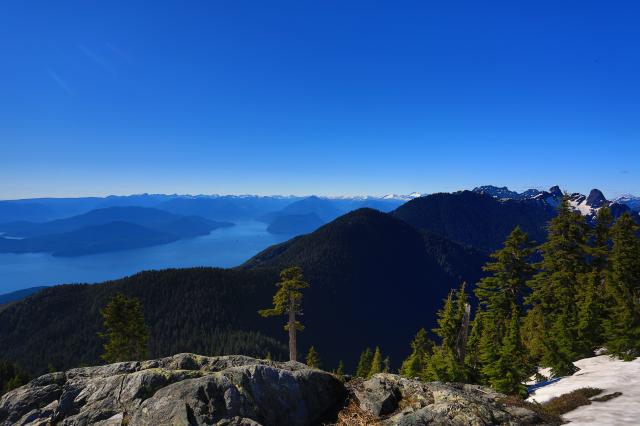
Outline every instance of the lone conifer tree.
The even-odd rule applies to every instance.
[[[314,346],[313,347],[312,345],[307,354],[306,360],[306,364],[310,367],[316,368],[320,368],[321,364],[321,362],[318,354]]]
[[[148,329],[145,324],[142,307],[138,299],[128,298],[119,292],[101,312],[103,319],[104,332],[98,334],[104,341],[104,353],[101,358],[110,363],[144,359],[147,355]]]
[[[288,315],[288,321],[285,328],[289,335],[289,350],[290,360],[297,361],[296,336],[296,332],[304,330],[303,325],[296,319],[296,315],[301,314],[302,290],[310,286],[304,279],[303,272],[300,267],[289,267],[280,272],[280,281],[275,285],[279,288],[273,298],[273,307],[268,309],[260,310],[259,314],[264,317],[276,316],[286,314]]]

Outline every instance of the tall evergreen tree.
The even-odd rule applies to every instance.
[[[527,282],[534,274],[534,268],[530,263],[530,259],[534,251],[534,245],[529,240],[528,235],[517,226],[506,239],[503,247],[491,254],[491,259],[482,269],[489,274],[479,282],[475,290],[482,310],[480,315],[476,315],[474,322],[474,329],[473,343],[477,345],[474,362],[467,358],[467,366],[472,368],[469,374],[474,374],[480,380],[490,384],[494,383],[497,374],[501,374],[505,362],[499,349],[509,330],[508,325],[515,322],[519,324],[521,312],[519,307],[522,302]],[[518,315],[517,319],[511,318],[514,314]],[[479,328],[484,325],[481,335]]]
[[[610,308],[609,317],[605,322],[606,347],[613,354],[628,360],[640,355],[640,240],[638,236],[640,229],[629,213],[624,213],[616,222],[612,230],[612,240],[610,284],[608,288],[611,295],[612,306]]]
[[[475,315],[471,324],[471,328],[467,343],[467,348],[464,362],[469,382],[474,383],[479,383],[481,379],[480,371],[481,367],[479,355],[480,347],[480,343],[483,333],[483,313],[480,307],[478,307]]]
[[[509,323],[506,328],[506,332],[502,340],[498,355],[495,361],[485,367],[484,372],[491,386],[498,391],[503,393],[525,397],[527,394],[526,386],[522,385],[528,375],[526,364],[526,354],[525,349],[522,344],[520,332],[520,317],[519,308],[514,304],[511,311]]]
[[[382,356],[381,351],[379,347],[376,347],[374,353],[371,363],[371,364],[367,377],[370,377],[374,375],[382,372]]]
[[[391,369],[391,361],[389,356],[386,356],[383,361],[383,367],[382,372],[385,373],[390,373]]]
[[[373,357],[373,353],[370,348],[366,348],[361,354],[358,365],[356,371],[356,377],[366,378],[371,368],[372,361]]]
[[[411,344],[412,351],[408,358],[403,362],[400,370],[400,374],[406,377],[411,378],[421,377],[429,361],[429,357],[434,345],[433,342],[428,339],[426,330],[423,328],[418,331]]]
[[[466,380],[466,373],[464,363],[464,349],[466,349],[469,305],[468,304],[468,297],[465,291],[465,283],[457,290],[452,290],[445,301],[442,309],[438,311],[437,316],[438,327],[433,330],[436,335],[440,337],[442,343],[434,349],[423,375],[427,380],[450,381],[456,381],[460,382]]]
[[[490,275],[480,280],[476,288],[475,292],[480,304],[492,319],[509,321],[513,306],[520,304],[525,290],[527,281],[533,276],[534,268],[530,263],[530,258],[534,251],[534,245],[529,240],[528,235],[517,226],[507,238],[502,248],[491,254],[491,260],[482,269]]]
[[[335,371],[336,376],[337,376],[341,379],[343,378],[345,373],[344,362],[341,360],[340,360],[337,368]]]
[[[302,290],[310,286],[304,279],[302,268],[298,267],[289,267],[280,272],[280,281],[275,285],[279,288],[273,298],[273,307],[268,309],[260,310],[259,314],[264,317],[276,316],[285,314],[288,315],[288,321],[285,328],[289,335],[289,354],[290,360],[297,361],[297,344],[296,331],[304,331],[304,326],[296,319],[296,315],[301,314]]]
[[[321,363],[320,358],[314,346],[311,346],[307,354],[306,361],[306,365],[313,368],[321,368]]]
[[[138,299],[128,298],[119,292],[107,305],[102,311],[104,332],[98,334],[104,341],[104,353],[101,358],[110,363],[125,361],[142,360],[147,356],[148,330],[145,324],[142,307]]]
[[[528,325],[542,330],[543,346],[542,364],[551,367],[555,375],[569,374],[576,371],[572,361],[582,355],[589,355],[582,352],[583,348],[577,336],[578,312],[578,299],[584,289],[579,285],[581,276],[589,270],[587,242],[589,229],[584,218],[570,207],[568,197],[565,197],[559,207],[558,215],[550,221],[548,240],[539,248],[543,259],[538,266],[538,272],[528,283],[533,291],[527,301],[534,306],[528,314],[541,321],[531,325],[531,318]]]
[[[578,281],[581,289],[577,294],[576,300],[578,312],[578,322],[576,328],[579,350],[583,354],[588,354],[603,344],[603,333],[602,322],[604,318],[604,312],[607,277],[610,269],[610,248],[611,228],[613,221],[613,217],[609,208],[605,206],[599,209],[590,237],[590,243],[587,250],[590,258],[590,269],[579,277]]]

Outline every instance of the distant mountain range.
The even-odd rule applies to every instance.
[[[640,198],[630,196],[620,197],[613,201],[607,200],[602,192],[597,189],[592,189],[588,195],[577,193],[568,194],[570,203],[573,208],[592,221],[601,207],[606,206],[611,209],[614,217],[617,217],[626,211],[632,211],[636,212],[640,211]],[[521,193],[509,190],[507,187],[498,187],[489,185],[474,188],[473,192],[489,195],[494,198],[501,200],[536,201],[550,206],[555,207],[559,204],[565,194],[558,186],[554,186],[547,191],[543,191],[535,189],[530,189]]]
[[[48,252],[56,256],[75,256],[145,247],[157,245],[206,234],[221,227],[234,225],[226,222],[216,222],[196,216],[180,216],[153,208],[143,207],[111,207],[92,211],[77,216],[41,223],[23,221],[0,224],[0,230],[3,234],[0,238],[0,252],[24,253],[29,252]]]
[[[295,202],[309,197],[294,196],[220,195],[191,195],[139,194],[140,195],[97,197],[65,198],[41,198],[0,201],[0,223],[19,221],[44,222],[79,215],[93,210],[114,207],[151,207],[181,215],[197,215],[211,220],[230,221],[255,220],[268,213],[281,210]],[[321,197],[324,199],[335,202],[336,208],[344,213],[380,200],[398,204],[421,195],[418,193],[407,195],[399,195],[393,194],[382,197]],[[382,206],[390,205],[383,202]]]

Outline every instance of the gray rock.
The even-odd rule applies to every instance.
[[[450,383],[429,382],[407,379],[391,374],[379,374],[364,382],[354,382],[348,385],[361,410],[378,418],[380,426],[458,425],[462,426],[487,425],[523,425],[544,424],[541,418],[534,412],[525,408],[508,407],[499,401],[506,396],[481,386]]]
[[[346,398],[346,389],[334,375],[295,362],[279,363],[240,356],[206,357],[190,354],[180,354],[171,357],[150,361],[120,363],[95,367],[71,369],[67,372],[43,376],[22,387],[8,393],[0,399],[0,426],[17,424],[34,425],[54,423],[61,425],[96,425],[107,426],[124,425],[197,424],[233,426],[305,425],[317,423],[336,413]]]

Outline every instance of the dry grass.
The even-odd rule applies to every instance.
[[[593,388],[582,388],[552,399],[542,404],[536,403],[531,403],[514,396],[510,396],[499,401],[506,405],[526,408],[535,412],[539,415],[544,422],[553,425],[559,425],[563,423],[561,415],[571,411],[583,405],[588,405],[592,403],[591,397],[598,395],[603,391],[601,389]],[[620,395],[607,395],[599,399],[596,398],[592,401],[607,400]]]
[[[564,414],[581,406],[591,404],[590,398],[600,394],[603,390],[601,389],[588,387],[575,390],[552,399],[543,404],[546,410],[553,414],[560,415]]]
[[[524,400],[519,397],[515,396],[509,396],[505,398],[498,401],[508,406],[519,407],[523,408],[528,409],[536,413],[542,420],[545,424],[554,425],[561,425],[563,421],[560,416],[552,413],[547,410],[544,405],[530,402]]]
[[[334,426],[372,426],[379,425],[378,419],[374,416],[361,410],[359,406],[355,401],[351,400],[348,405],[339,412],[337,422]]]

